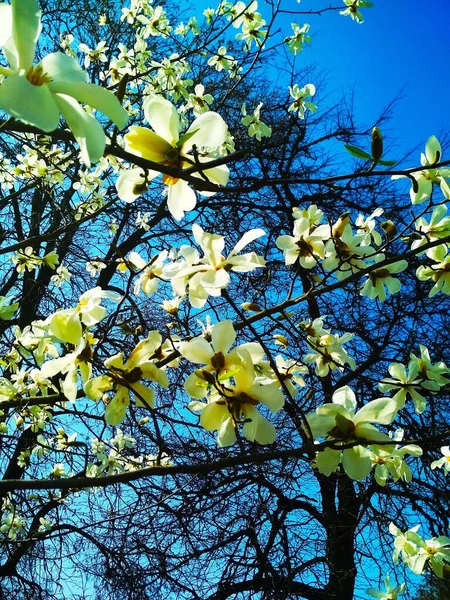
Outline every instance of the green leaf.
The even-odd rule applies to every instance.
[[[200,129],[195,129],[192,131],[186,132],[186,133],[182,135],[176,145],[178,147],[176,148],[181,148],[183,145],[185,143],[196,134],[199,130]]]
[[[359,158],[366,160],[372,160],[371,155],[361,149],[351,145],[345,143],[345,147],[348,152],[353,155]]]
[[[396,165],[398,161],[392,161],[380,160],[377,162],[381,165],[386,166],[392,166]]]

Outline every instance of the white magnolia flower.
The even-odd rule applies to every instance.
[[[293,35],[285,38],[284,41],[287,45],[290,51],[295,55],[299,54],[303,48],[303,44],[309,44],[313,38],[308,34],[310,27],[309,23],[302,26],[292,22],[291,26],[293,30]]]
[[[246,105],[247,104],[243,103],[241,110],[242,115],[241,122],[244,126],[248,128],[248,134],[250,137],[254,137],[259,141],[261,141],[262,137],[270,137],[272,133],[272,129],[260,120],[260,111],[263,104],[261,103],[257,106],[252,115],[248,115],[246,111]]]
[[[61,341],[73,344],[77,346],[79,343],[83,333],[83,325],[87,327],[91,327],[99,322],[106,316],[107,312],[106,308],[101,305],[102,299],[106,298],[112,301],[119,302],[120,297],[117,293],[105,291],[98,286],[82,294],[76,307],[71,309],[65,309],[57,311],[47,319],[49,332],[56,338]]]
[[[302,267],[308,269],[312,269],[324,258],[325,252],[324,241],[329,239],[331,233],[329,225],[325,224],[317,226],[311,223],[310,219],[306,217],[298,217],[294,223],[293,236],[285,235],[279,236],[276,241],[277,247],[283,251],[286,265],[291,265],[295,263],[297,259]]]
[[[434,284],[429,293],[429,297],[432,297],[439,292],[449,295],[450,293],[450,253],[447,253],[447,245],[440,245],[427,250],[427,257],[436,262],[430,266],[421,265],[417,270],[416,273],[417,278],[421,281],[432,280]]]
[[[342,460],[344,470],[351,479],[362,480],[368,475],[372,467],[372,462],[369,450],[365,447],[368,443],[385,442],[390,440],[389,436],[379,431],[372,423],[387,425],[393,422],[398,410],[396,402],[389,398],[382,398],[369,402],[356,412],[356,398],[354,393],[347,385],[335,391],[332,397],[332,403],[326,404],[316,409],[315,413],[307,414],[307,420],[314,438],[325,438],[335,441],[335,446],[346,446],[354,442],[355,446],[347,447],[342,450],[329,447],[317,454],[316,464],[320,472],[329,475],[334,471]]]
[[[311,83],[310,83],[301,88],[296,84],[290,88],[290,95],[294,100],[287,110],[297,112],[300,119],[305,119],[305,110],[309,109],[311,113],[315,113],[317,109],[317,105],[305,98],[312,98],[316,92],[315,86]]]
[[[228,255],[224,257],[222,253],[225,244],[224,237],[206,232],[199,225],[194,224],[192,229],[195,240],[204,252],[204,256],[200,258],[197,250],[189,246],[183,246],[179,252],[184,258],[164,268],[164,277],[171,280],[174,293],[179,296],[184,296],[188,288],[190,304],[197,308],[203,307],[208,296],[220,296],[221,290],[227,287],[230,282],[230,271],[241,272],[248,272],[265,265],[265,259],[254,252],[239,255],[238,253],[248,244],[266,234],[262,229],[255,229],[245,233]]]
[[[386,575],[384,583],[385,583],[386,592],[382,592],[373,588],[367,589],[366,592],[371,596],[380,600],[397,600],[400,595],[402,595],[405,590],[406,584],[404,583],[398,586],[392,586],[390,582],[390,576]]]
[[[359,10],[359,8],[368,8],[373,7],[373,3],[369,1],[365,0],[343,0],[348,8],[338,13],[344,16],[349,16],[358,23],[361,24],[364,22],[363,16]]]
[[[37,65],[33,66],[36,43],[41,31],[41,12],[36,0],[12,0],[11,6],[4,4],[0,5],[0,45],[11,68],[0,67],[0,73],[6,77],[0,87],[0,108],[11,115],[46,132],[57,129],[61,113],[80,146],[83,159],[86,164],[98,161],[103,154],[106,143],[105,135],[102,127],[98,121],[84,110],[79,103],[85,103],[105,114],[120,128],[124,127],[128,119],[128,114],[123,108],[113,93],[96,85],[87,83],[87,75],[81,68],[76,60],[60,52],[49,54]]]
[[[185,134],[180,136],[180,127],[178,111],[172,103],[160,96],[152,96],[144,104],[144,113],[153,130],[143,127],[133,126],[125,137],[127,150],[150,161],[180,169],[190,167],[198,161],[206,166],[202,173],[209,181],[221,185],[226,185],[229,175],[228,168],[224,165],[207,169],[207,163],[213,157],[209,149],[223,146],[227,135],[227,127],[221,116],[211,111],[205,112],[196,118]],[[196,204],[196,194],[186,181],[163,174],[163,181],[168,187],[167,199],[169,211],[177,220],[181,220],[186,212],[194,209]],[[143,184],[142,169],[133,169],[122,174],[117,183],[118,196],[127,201],[133,201],[143,190],[138,187]],[[133,198],[130,194],[130,185],[126,182],[130,176],[134,177],[133,186],[139,185],[131,189]],[[155,170],[147,174],[147,181],[159,174]],[[195,159],[193,152],[195,146]]]
[[[439,459],[431,463],[431,469],[442,468],[446,476],[450,471],[450,446],[445,446],[440,449],[443,456]]]
[[[425,153],[421,153],[421,165],[426,167],[424,170],[412,172],[408,178],[412,176],[415,181],[410,190],[410,195],[412,204],[420,204],[429,198],[433,189],[433,184],[439,184],[442,192],[447,199],[450,199],[450,187],[449,183],[450,175],[450,168],[445,168],[437,169],[432,167],[442,161],[442,149],[440,144],[435,136],[430,136],[426,142]],[[405,175],[394,175],[391,179],[398,179],[406,177]]]
[[[373,299],[378,298],[382,303],[386,298],[386,289],[392,294],[398,293],[401,288],[401,282],[396,278],[391,276],[405,270],[408,266],[407,261],[403,260],[386,265],[378,269],[371,271],[367,274],[367,279],[360,290],[360,294]],[[385,254],[379,254],[375,256],[375,263],[379,263],[385,260]]]
[[[275,428],[267,419],[260,414],[256,407],[260,403],[268,407],[272,413],[276,413],[284,406],[284,398],[276,383],[262,385],[257,382],[252,358],[246,349],[236,349],[235,358],[238,357],[240,362],[236,366],[231,376],[223,381],[218,379],[213,390],[210,395],[207,404],[198,401],[190,402],[189,409],[201,412],[200,422],[204,428],[210,431],[218,431],[218,446],[228,446],[236,442],[236,434],[239,424],[243,422],[243,434],[248,440],[257,442],[261,444],[272,444],[275,440]]]
[[[426,398],[422,395],[425,391],[427,395],[435,393],[439,390],[440,385],[437,381],[422,377],[419,371],[419,365],[416,360],[411,360],[408,365],[408,372],[404,365],[400,363],[392,363],[388,369],[392,378],[384,378],[378,385],[379,389],[384,393],[391,391],[396,391],[393,398],[397,403],[399,409],[404,408],[408,395],[413,400],[416,412],[420,414],[426,409]]]
[[[429,224],[424,217],[419,217],[415,224],[415,232],[412,237],[413,241],[410,248],[415,249],[427,243],[450,235],[450,216],[445,216],[447,212],[447,207],[444,203],[434,208]]]
[[[156,382],[163,387],[168,387],[168,379],[166,374],[151,361],[155,353],[161,346],[161,335],[156,331],[151,331],[148,337],[137,344],[127,361],[123,362],[123,353],[119,353],[107,359],[104,363],[108,370],[108,374],[96,377],[86,382],[84,388],[86,395],[93,400],[99,401],[108,390],[114,390],[115,394],[107,406],[105,412],[105,419],[108,424],[113,426],[119,424],[124,420],[127,408],[130,403],[130,392],[136,397],[136,405],[149,409],[153,408],[155,391],[142,384],[140,379],[149,379]]]

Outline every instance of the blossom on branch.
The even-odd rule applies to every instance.
[[[126,149],[130,152],[150,161],[177,169],[181,169],[196,165],[206,165],[193,175],[195,177],[205,177],[208,181],[223,186],[228,182],[229,172],[226,164],[207,169],[207,162],[216,156],[212,151],[223,145],[227,136],[227,127],[221,116],[211,111],[204,112],[195,119],[185,134],[180,136],[180,127],[178,111],[172,103],[160,96],[152,96],[144,104],[144,113],[153,130],[138,126],[130,127],[130,131],[125,137]],[[167,202],[170,213],[178,220],[182,219],[185,212],[193,210],[197,201],[195,191],[182,179],[163,174],[163,183],[168,186]],[[141,169],[132,169],[122,173],[116,184],[119,197],[127,201],[132,201],[144,191],[141,186],[144,180]],[[146,181],[158,176],[157,170],[146,174]],[[134,182],[131,191],[128,181],[131,176]]]

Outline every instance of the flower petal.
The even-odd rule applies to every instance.
[[[228,128],[225,122],[219,114],[212,111],[208,111],[196,118],[185,134],[196,132],[182,145],[182,153],[187,153],[192,149],[194,145],[198,148],[205,147],[217,147],[222,145],[226,139]]]
[[[236,338],[236,333],[234,329],[233,325],[231,321],[228,320],[217,323],[214,327],[212,331],[212,344],[215,352],[221,352],[226,355],[233,344]]]
[[[84,71],[76,60],[61,52],[55,52],[44,57],[40,63],[44,72],[48,75],[55,81],[69,81],[86,83],[88,79],[88,74]]]
[[[253,241],[265,235],[265,231],[261,229],[254,229],[245,233],[234,247],[229,256],[232,256],[239,253],[242,249]]]
[[[47,85],[35,86],[28,81],[25,76],[16,73],[6,78],[0,86],[0,108],[9,114],[46,132],[55,130],[59,122],[59,110],[55,99]]]
[[[169,143],[173,148],[179,140],[179,120],[178,113],[175,107],[172,103],[161,96],[154,96],[147,99],[144,103],[143,109],[146,118],[150,125],[157,134]]]
[[[195,192],[190,187],[186,181],[180,179],[174,184],[169,186],[167,201],[167,205],[170,212],[175,219],[179,221],[184,217],[184,213],[192,210],[196,207],[197,200]]]
[[[203,337],[199,337],[187,342],[182,342],[178,349],[181,355],[188,360],[196,364],[209,364],[210,360],[214,353],[210,345]]]
[[[368,450],[361,446],[354,446],[356,447],[345,449],[343,452],[343,467],[348,476],[352,479],[359,481],[363,480],[369,473],[372,467],[372,462]]]
[[[41,31],[41,11],[36,0],[12,0],[12,14],[13,18],[12,23],[13,37],[18,53],[19,63],[18,68],[27,70],[32,66],[35,52],[35,45]]]
[[[168,156],[173,150],[172,146],[164,139],[149,129],[143,127],[133,126],[129,128],[129,133],[125,135],[126,150],[153,162],[162,163],[167,162]]]
[[[94,84],[71,81],[54,81],[48,84],[51,90],[56,93],[61,93],[73,97],[78,101],[86,104],[100,111],[116,124],[119,129],[124,128],[128,120],[128,112],[123,108],[118,99],[111,91]]]
[[[12,36],[12,10],[10,5],[0,4],[0,46],[3,46],[8,39]]]
[[[87,166],[97,162],[103,155],[106,144],[106,138],[102,127],[98,121],[81,107],[75,99],[69,96],[55,94],[54,97],[60,110],[80,147],[82,158]]]
[[[397,403],[392,398],[381,398],[370,402],[361,408],[356,414],[353,420],[356,425],[362,422],[366,422],[384,424],[390,424],[394,419],[398,411]]]

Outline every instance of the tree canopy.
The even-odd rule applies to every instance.
[[[446,203],[450,198],[450,163],[442,158],[446,143],[431,132],[421,154],[392,155],[388,129],[390,107],[379,108],[379,117],[368,129],[359,126],[350,102],[329,103],[320,67],[302,68],[298,57],[312,41],[314,19],[352,19],[358,28],[371,14],[372,2],[349,0],[308,10],[289,2],[223,2],[202,12],[172,1],[131,0],[131,5],[109,0],[14,0],[0,6],[1,83],[0,182],[1,325],[0,384],[0,599],[37,599],[326,600],[425,598],[444,589],[450,576],[449,500],[446,477],[450,469],[449,429],[450,223]],[[417,575],[431,582],[417,592]],[[294,21],[286,30],[286,14]]]

